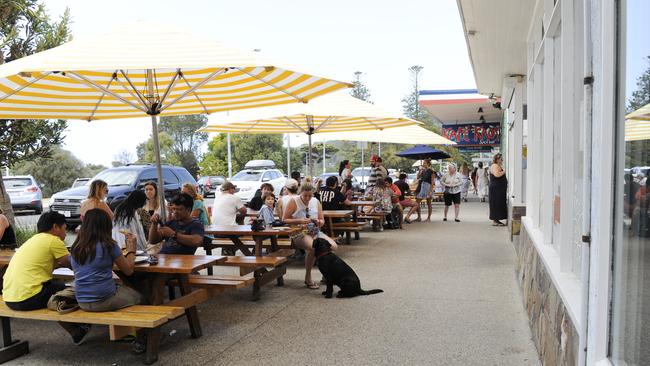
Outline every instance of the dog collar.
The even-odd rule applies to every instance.
[[[323,256],[328,254],[331,252],[324,252],[320,254],[315,258],[318,259]]]

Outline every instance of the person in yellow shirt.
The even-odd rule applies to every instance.
[[[69,253],[64,243],[67,227],[65,217],[57,212],[50,211],[42,214],[39,219],[37,225],[38,233],[22,244],[13,256],[4,275],[2,296],[5,303],[9,308],[19,311],[27,311],[45,308],[50,297],[57,292],[63,290],[65,286],[64,282],[53,280],[52,273],[55,267],[71,267]],[[83,324],[59,323],[71,334],[74,343],[78,345],[82,343],[89,331],[90,325]]]

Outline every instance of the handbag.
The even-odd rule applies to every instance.
[[[60,314],[66,314],[75,311],[79,309],[78,303],[76,299],[74,287],[66,287],[66,288],[52,295],[48,301],[47,306],[48,309],[56,311]]]

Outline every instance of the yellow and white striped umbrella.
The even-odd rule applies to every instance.
[[[648,104],[626,115],[625,128],[625,141],[633,141],[646,140],[650,139],[650,104]]]
[[[287,133],[304,133],[309,135],[321,133],[338,132],[349,132],[375,130],[416,125],[421,124],[412,119],[388,112],[373,104],[355,98],[344,92],[337,92],[318,98],[307,104],[296,104],[262,108],[244,111],[238,111],[226,114],[210,115],[208,125],[199,131],[205,132],[282,134]]]
[[[195,37],[167,25],[138,22],[108,33],[90,38],[79,38],[54,48],[7,63],[0,66],[0,119],[77,119],[88,120],[126,118],[151,116],[158,181],[162,183],[157,124],[157,116],[199,114],[300,102],[305,103],[314,98],[332,91],[353,85],[292,70],[253,52],[245,52],[228,47],[221,43]],[[164,189],[159,189],[162,213],[165,218]]]
[[[150,115],[190,115],[307,101],[326,93],[351,86],[350,84],[291,70],[253,52],[246,52],[227,47],[221,43],[196,37],[164,25],[139,22],[115,31],[91,38],[78,38],[58,47],[16,60],[0,66],[0,119],[54,118],[91,120],[139,117]]]

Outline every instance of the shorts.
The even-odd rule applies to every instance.
[[[451,206],[452,204],[459,205],[461,200],[460,197],[460,193],[450,194],[452,193],[447,193],[445,192],[443,196],[444,196],[444,202],[445,206]]]
[[[417,207],[418,205],[415,201],[408,199],[406,199],[399,202],[402,207]]]

